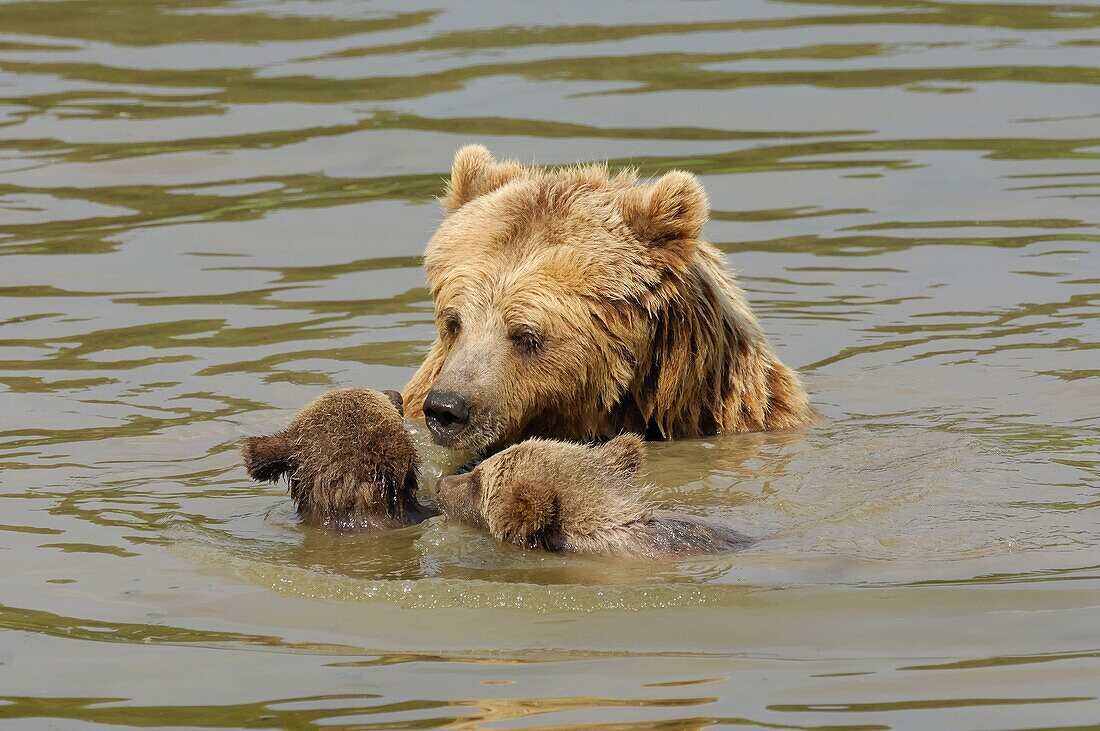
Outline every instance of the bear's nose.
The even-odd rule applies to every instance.
[[[469,409],[467,401],[456,394],[432,389],[428,394],[425,400],[423,408],[426,424],[438,443],[443,443],[449,438],[458,434],[469,423]]]

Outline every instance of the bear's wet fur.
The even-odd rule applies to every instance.
[[[246,438],[239,448],[248,474],[257,481],[274,483],[285,474],[288,482],[288,491],[303,522],[348,531],[386,530],[416,524],[437,513],[417,501],[419,459],[413,441],[404,424],[401,395],[396,392],[351,388],[326,392],[300,411],[285,430],[272,435]]]
[[[500,541],[529,549],[644,558],[656,558],[729,552],[747,547],[752,539],[732,529],[704,519],[652,509],[638,498],[637,473],[646,456],[642,438],[626,433],[602,445],[593,446],[534,438],[521,442],[483,461],[469,473],[446,477],[439,485],[438,503],[445,516],[484,530]]]

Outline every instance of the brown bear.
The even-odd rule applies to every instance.
[[[530,549],[649,558],[725,552],[747,547],[753,540],[735,531],[698,518],[651,510],[637,498],[636,475],[645,457],[643,440],[636,435],[624,434],[602,445],[592,446],[534,438],[510,447],[484,461],[468,473],[446,477],[439,484],[438,503],[445,516],[485,530],[500,541]]]
[[[779,361],[717,248],[700,237],[709,212],[705,192],[695,176],[675,170],[646,185],[630,169],[612,176],[604,165],[584,165],[555,170],[496,161],[484,147],[473,145],[459,149],[441,202],[448,214],[426,248],[425,261],[428,288],[434,301],[438,336],[404,393],[411,418],[423,414],[437,444],[487,454],[531,436],[595,442],[626,432],[662,439],[793,427],[809,422],[814,414],[796,373]]]
[[[285,473],[288,477],[288,490],[303,522],[344,530],[383,530],[416,524],[437,513],[417,501],[419,459],[413,441],[404,424],[401,395],[396,392],[351,388],[325,393],[304,408],[285,430],[269,436],[245,438],[240,449],[247,472],[256,481],[276,482]]]

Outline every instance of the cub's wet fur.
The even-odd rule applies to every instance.
[[[598,447],[536,438],[515,445],[482,462],[467,474],[449,476],[440,482],[438,505],[449,518],[486,530],[498,540],[528,549],[655,558],[727,552],[747,547],[753,540],[742,534],[704,519],[653,510],[637,497],[636,477],[646,455],[643,440],[636,435],[624,434]]]
[[[351,388],[325,393],[304,408],[284,431],[272,435],[246,438],[240,448],[247,473],[257,481],[273,483],[286,474],[289,493],[303,522],[344,530],[383,530],[416,524],[437,513],[417,501],[419,459],[412,439],[404,426],[401,396],[396,392]]]

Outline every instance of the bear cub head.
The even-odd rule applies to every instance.
[[[273,435],[245,438],[240,449],[248,475],[260,482],[275,482],[285,474],[291,497],[303,522],[346,530],[378,530],[401,527],[421,522],[433,513],[416,501],[419,461],[412,438],[405,428],[401,396],[396,392],[351,388],[324,393],[298,413],[286,429]]]
[[[438,505],[449,518],[485,530],[500,541],[528,549],[652,558],[725,552],[745,548],[752,540],[726,527],[689,516],[654,511],[638,498],[637,474],[646,457],[642,438],[626,433],[602,445],[594,446],[535,438],[517,444],[482,462],[469,473],[447,477],[439,485]]]

